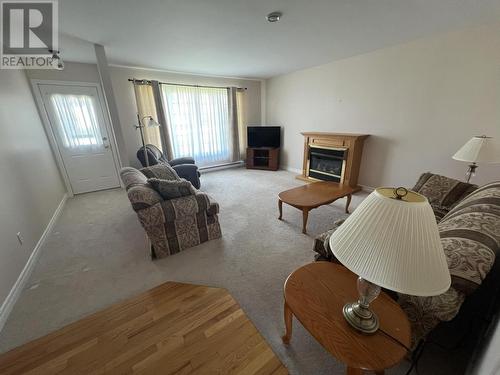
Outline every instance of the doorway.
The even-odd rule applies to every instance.
[[[106,114],[104,100],[97,84],[86,84],[68,83],[60,84],[38,81],[33,82],[37,98],[42,109],[46,130],[53,147],[66,184],[71,195],[119,187],[118,165],[119,166],[113,133]]]

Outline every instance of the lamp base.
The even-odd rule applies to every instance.
[[[466,173],[467,183],[469,183],[471,178],[471,177],[475,176],[475,172],[478,166],[474,161],[473,163],[469,165],[468,171]]]
[[[357,302],[356,302],[346,304],[343,308],[343,314],[348,323],[354,328],[359,331],[363,333],[369,334],[374,333],[378,330],[379,326],[378,318],[376,314],[370,310],[368,306],[364,306]]]

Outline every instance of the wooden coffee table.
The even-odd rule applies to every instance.
[[[332,203],[338,199],[345,197],[347,197],[345,212],[348,213],[349,206],[354,189],[349,186],[333,182],[321,181],[323,182],[314,182],[278,193],[279,220],[282,220],[282,206],[283,202],[288,204],[302,211],[303,215],[303,227],[302,231],[305,235],[309,211],[320,206]]]
[[[376,374],[383,374],[385,369],[392,367],[402,360],[405,355],[410,344],[410,324],[405,314],[397,303],[382,291],[379,296],[370,306],[379,317],[380,329],[375,334],[367,335],[359,332],[350,326],[343,316],[342,309],[345,303],[359,299],[356,284],[357,276],[343,266],[328,262],[316,262],[306,265],[293,272],[287,279],[284,286],[284,296],[285,300],[284,313],[286,332],[282,339],[285,344],[289,344],[292,333],[292,319],[294,315],[322,346],[336,358],[347,366],[347,374],[362,374],[363,370],[375,371]]]

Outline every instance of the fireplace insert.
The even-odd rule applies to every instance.
[[[347,156],[347,149],[316,146],[309,146],[309,161],[308,176],[314,178],[327,181],[342,182],[345,165],[345,161]]]

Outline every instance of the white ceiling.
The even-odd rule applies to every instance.
[[[61,32],[68,35],[61,40],[61,55],[66,61],[93,61],[92,50],[82,40],[105,45],[110,63],[203,74],[257,78],[265,78],[359,54],[432,34],[500,20],[500,0],[140,0],[59,0],[59,19]],[[277,10],[284,12],[280,23],[271,24],[266,21],[265,14]]]

